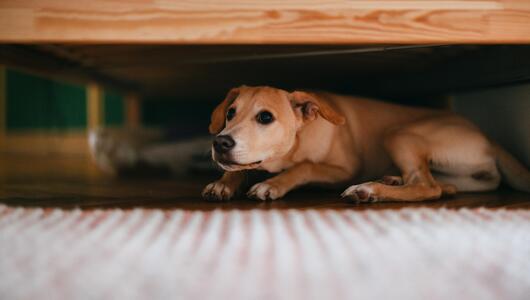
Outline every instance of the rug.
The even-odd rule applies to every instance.
[[[530,211],[516,210],[460,209],[413,209],[370,211],[295,210],[215,211],[208,212],[173,210],[75,210],[14,208],[0,205],[0,299],[530,299]]]

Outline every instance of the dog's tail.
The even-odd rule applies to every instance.
[[[510,186],[515,189],[529,193],[530,193],[530,172],[527,168],[508,152],[500,146],[494,143],[494,147],[496,154],[496,163],[504,181]]]

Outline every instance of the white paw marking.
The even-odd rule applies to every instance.
[[[235,191],[231,188],[223,183],[219,182],[214,182],[209,184],[204,188],[204,189],[202,193],[203,198],[210,201],[224,201],[229,200],[233,196]]]
[[[357,185],[353,185],[346,189],[341,195],[344,198],[350,198],[356,202],[373,202],[380,201],[373,187],[373,183],[371,182],[361,184]]]
[[[264,182],[260,183],[258,183],[251,187],[251,188],[247,194],[248,197],[264,201],[267,200],[275,200],[282,197],[285,193],[286,192],[283,192],[277,187],[271,184]]]

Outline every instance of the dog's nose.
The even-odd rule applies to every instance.
[[[215,138],[213,142],[213,146],[216,152],[221,153],[225,153],[231,150],[235,145],[236,144],[232,137],[228,135],[220,135]]]

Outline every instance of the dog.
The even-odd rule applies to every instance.
[[[487,138],[473,123],[451,111],[409,107],[368,99],[322,92],[297,91],[291,92],[267,86],[252,87],[243,86],[230,90],[225,98],[213,111],[208,131],[215,136],[212,146],[212,158],[225,172],[222,178],[206,186],[201,194],[205,199],[222,201],[232,198],[243,182],[246,170],[257,169],[279,174],[269,179],[253,185],[247,193],[248,197],[260,200],[276,200],[297,187],[312,183],[350,186],[342,193],[342,197],[358,202],[393,201],[420,201],[436,199],[459,192],[478,192],[495,190],[503,178],[510,187],[530,193],[530,172],[510,154]]]

